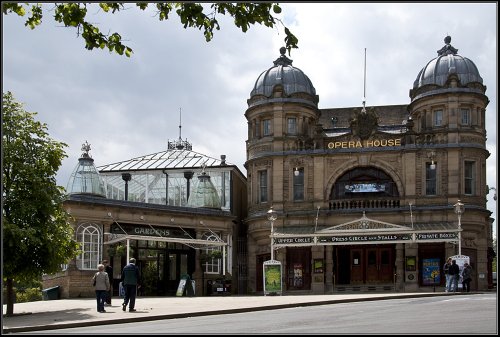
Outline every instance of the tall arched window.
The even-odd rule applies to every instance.
[[[98,265],[102,259],[102,238],[100,226],[96,224],[88,223],[81,223],[77,229],[76,234],[76,239],[79,244],[82,251],[82,254],[78,256],[76,260],[77,264],[77,268],[81,270],[96,270]]]
[[[215,274],[219,274],[219,273],[221,266],[221,259],[219,258],[214,258],[212,259],[208,259],[205,264],[205,271],[206,273]],[[212,241],[219,241],[218,237],[212,233],[205,233],[202,237],[203,240]],[[205,253],[209,256],[215,251],[220,251],[220,247],[216,247],[212,248],[206,248]]]

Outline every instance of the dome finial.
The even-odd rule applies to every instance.
[[[81,152],[82,150],[83,152],[81,156],[83,158],[91,158],[89,153],[91,149],[90,143],[89,145],[87,141],[84,141],[86,142],[82,144]]]
[[[451,39],[451,38],[448,34],[444,39],[445,45],[441,49],[437,51],[438,55],[438,56],[442,56],[451,54],[456,55],[458,51],[459,50],[450,45]]]
[[[293,61],[286,56],[285,57],[286,49],[285,47],[281,47],[280,50],[280,52],[281,56],[273,62],[275,66],[279,65],[286,66],[291,66]]]

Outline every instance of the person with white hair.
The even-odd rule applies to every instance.
[[[98,272],[94,275],[93,280],[93,284],[95,289],[97,304],[97,311],[101,313],[106,312],[104,308],[104,304],[106,300],[107,294],[110,288],[110,284],[108,275],[105,271],[104,272],[105,268],[103,264],[98,264]]]

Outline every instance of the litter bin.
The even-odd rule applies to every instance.
[[[55,300],[59,299],[59,286],[54,286],[56,287],[53,287],[45,289],[42,290],[42,299],[45,300]]]

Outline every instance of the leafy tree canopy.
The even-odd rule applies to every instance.
[[[279,22],[283,25],[286,36],[284,40],[289,54],[292,48],[297,48],[298,39],[274,15],[281,13],[281,8],[278,3],[232,3],[220,2],[209,4],[203,4],[190,2],[176,3],[159,2],[153,3],[140,2],[135,4],[139,9],[144,10],[150,6],[155,6],[157,16],[160,21],[168,20],[171,13],[176,13],[185,27],[193,27],[203,30],[204,35],[207,42],[211,41],[215,30],[221,30],[216,15],[230,15],[234,20],[235,26],[245,32],[253,25],[257,23],[270,27],[275,27]],[[107,35],[100,32],[99,28],[87,20],[87,15],[89,3],[69,2],[71,3],[55,3],[53,8],[55,21],[62,23],[67,27],[76,27],[78,36],[83,37],[86,43],[85,48],[89,50],[96,48],[108,48],[110,52],[115,52],[130,57],[133,52],[131,48],[123,44],[121,35],[115,32]],[[16,3],[2,3],[3,14],[15,13],[21,16],[28,14],[25,26],[32,29],[41,24],[44,10],[42,4]],[[104,12],[113,14],[122,10],[126,10],[125,4],[130,5],[129,3],[103,2],[98,5]]]
[[[16,101],[11,92],[3,93],[2,110],[2,192],[3,203],[2,207],[3,243],[3,277],[9,280],[28,282],[39,278],[44,274],[50,274],[60,271],[60,267],[78,254],[78,245],[75,241],[69,217],[62,205],[64,198],[64,189],[56,184],[55,177],[65,155],[64,148],[68,145],[53,140],[48,137],[46,125],[35,120],[36,113],[26,112],[22,104]]]

